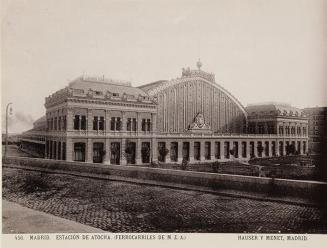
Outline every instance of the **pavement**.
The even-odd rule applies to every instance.
[[[27,208],[15,203],[9,201],[3,200],[2,203],[2,233],[8,234],[19,233],[97,233],[104,232],[103,230],[85,225],[69,220],[58,217],[53,215]]]
[[[325,208],[303,204],[298,204],[275,201],[265,201],[242,197],[237,197],[218,195],[205,192],[155,186],[85,177],[77,177],[72,175],[52,174],[3,167],[3,198],[8,201],[14,202],[26,207],[100,229],[109,232],[187,232],[232,233],[254,232],[267,233],[327,233],[327,217]],[[32,183],[39,186],[32,189],[26,186]]]

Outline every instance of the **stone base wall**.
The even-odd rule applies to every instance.
[[[307,181],[280,179],[257,177],[236,175],[200,172],[177,170],[131,166],[125,166],[109,165],[86,163],[81,163],[62,161],[57,161],[44,159],[28,158],[8,157],[6,161],[7,164],[17,165],[36,168],[55,170],[70,171],[88,173],[89,177],[93,174],[98,174],[131,178],[157,181],[158,182],[166,182],[189,185],[202,187],[206,187],[212,190],[227,189],[249,192],[256,192],[264,195],[271,196],[294,197],[318,200],[323,196],[327,194],[327,183],[314,181]]]

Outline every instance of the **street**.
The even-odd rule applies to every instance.
[[[161,187],[140,185],[124,182],[109,181],[65,175],[41,173],[10,168],[3,168],[3,198],[9,201],[15,202],[23,206],[74,221],[110,232],[210,232],[219,233],[234,232],[241,233],[245,232],[276,233],[327,233],[327,226],[326,213],[321,209],[317,207],[256,200],[223,196],[200,192],[165,188]]]

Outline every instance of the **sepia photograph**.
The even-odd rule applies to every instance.
[[[313,235],[325,236],[327,232],[327,72],[327,1],[323,0],[203,0],[158,1],[142,0],[2,0],[1,22],[2,209],[2,234],[14,234],[16,240],[25,238],[16,234],[29,234],[28,239],[47,239],[47,234],[58,234],[55,239],[74,239],[73,233],[98,234],[101,239],[129,240],[174,239],[192,241],[190,234],[236,234],[234,239],[240,241],[262,239],[273,241],[305,242]]]

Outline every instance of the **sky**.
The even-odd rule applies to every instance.
[[[203,64],[202,69],[215,74],[217,82],[233,94],[244,105],[260,102],[285,102],[299,108],[319,106],[327,106],[327,74],[327,0],[240,0],[164,1],[142,0],[138,1],[76,0],[2,0],[1,55],[1,96],[2,130],[4,130],[5,108],[7,103],[12,102],[13,112],[9,120],[9,132],[20,132],[31,128],[33,122],[45,113],[44,103],[45,97],[66,86],[72,80],[84,74],[103,76],[115,79],[131,81],[133,86],[139,85],[163,79],[173,79],[181,76],[181,68],[186,67],[196,68],[196,61],[200,58]]]

